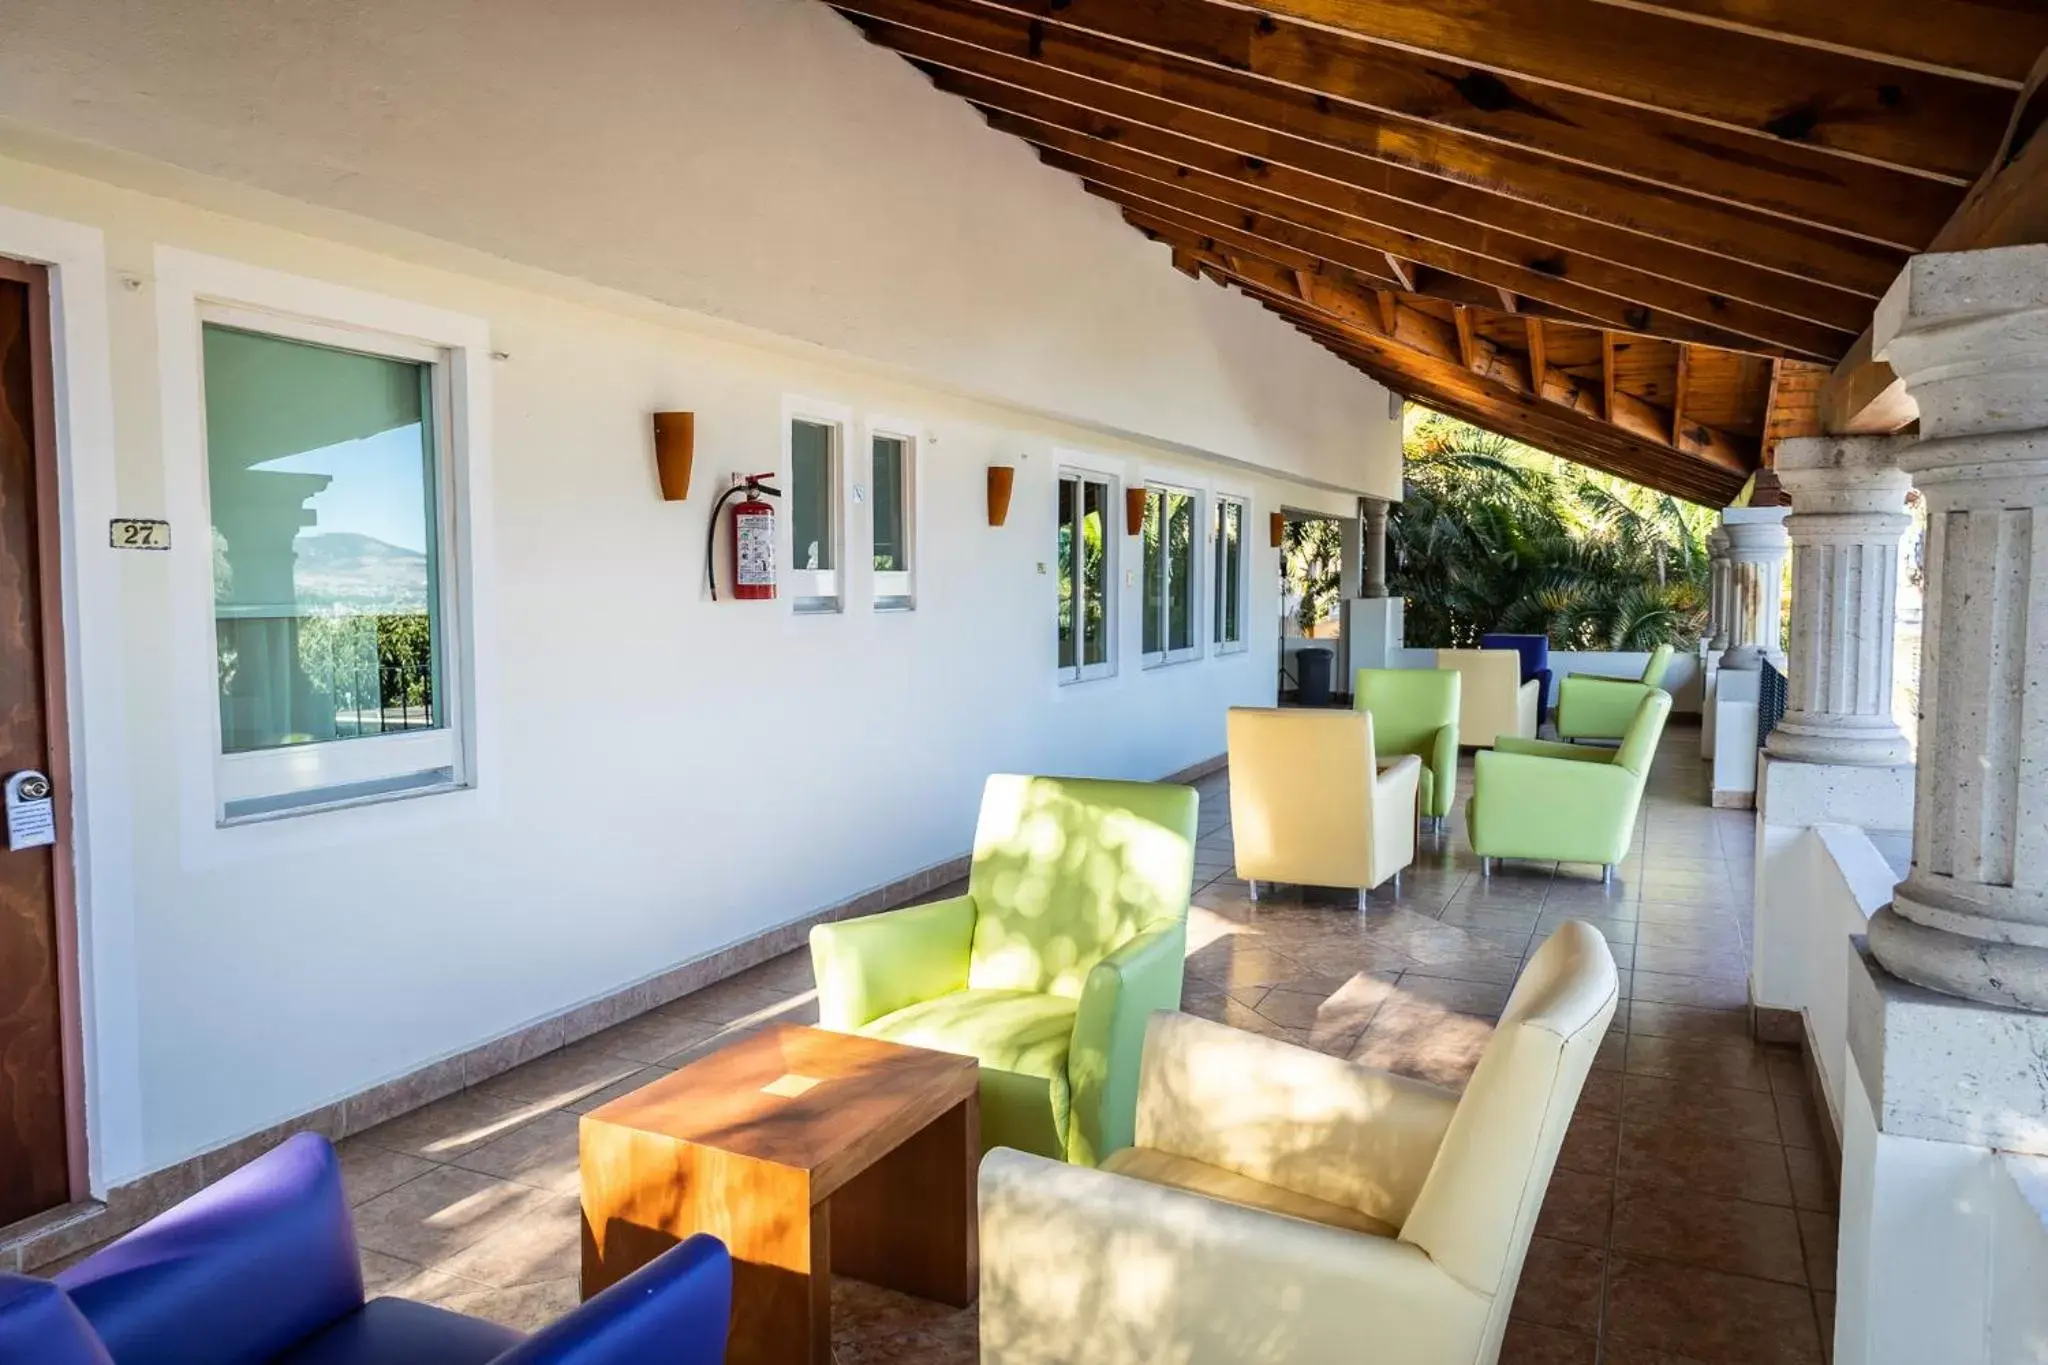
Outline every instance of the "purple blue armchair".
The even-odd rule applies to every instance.
[[[1547,636],[1535,634],[1489,633],[1481,637],[1481,647],[1487,649],[1513,649],[1521,656],[1521,681],[1525,683],[1533,679],[1539,681],[1540,687],[1537,697],[1537,713],[1539,726],[1547,712],[1552,683],[1552,671],[1550,667],[1550,644]]]
[[[337,1158],[324,1138],[301,1134],[49,1281],[0,1273],[0,1361],[21,1365],[655,1365],[721,1365],[732,1298],[730,1258],[723,1244],[708,1235],[690,1238],[533,1336],[421,1303],[388,1297],[366,1301],[356,1242]]]

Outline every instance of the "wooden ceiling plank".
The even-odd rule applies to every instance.
[[[1353,151],[1254,126],[1197,109],[921,34],[906,34],[909,41],[940,45],[962,60],[983,60],[1009,79],[998,79],[911,56],[938,88],[981,105],[1087,136],[1178,159],[1203,156],[1193,149],[1215,149],[1201,164],[1215,171],[1226,153],[1240,174],[1263,180],[1271,167],[1286,167],[1361,194],[1404,204],[1471,225],[1474,234],[1490,229],[1528,238],[1554,251],[1577,252],[1672,281],[1850,330],[1860,329],[1872,301],[1896,274],[1903,252],[1856,259],[1846,286],[1796,275],[1617,226],[1361,156]],[[1019,79],[1036,82],[1035,89],[1012,83]]]
[[[1428,264],[1481,284],[1516,288],[1530,298],[1542,298],[1605,327],[1743,351],[1769,352],[1776,349],[1730,330],[1650,311],[1626,300],[1447,248],[1246,188],[1242,204],[1217,198],[1189,186],[1206,185],[1197,172],[1176,181],[1154,180],[1108,164],[1041,147],[1040,159],[1110,193],[1121,202],[1137,200],[1173,206],[1185,213],[1234,224],[1241,230],[1331,260],[1366,276],[1385,272],[1384,253],[1396,252],[1406,260]]]
[[[1865,200],[1844,191],[1838,178],[1821,178],[1827,193],[1805,214],[1774,203],[1759,212],[1643,180],[1339,103],[1274,82],[1047,25],[961,0],[833,0],[872,40],[914,57],[1040,89],[1030,74],[1035,67],[1153,96],[1185,107],[1350,151],[1364,157],[1777,269],[1881,293],[1867,271],[1889,278],[1902,252],[1923,243],[1945,217],[1951,197],[1939,190]],[[1811,226],[1830,221],[1873,239],[1865,242]]]
[[[1268,164],[1252,173],[1231,153],[1170,134],[1146,135],[1131,129],[1111,140],[994,109],[983,109],[991,126],[1048,150],[1186,188],[1248,210],[1279,216],[1383,250],[1405,289],[1418,287],[1405,264],[1410,260],[1478,280],[1472,261],[1492,262],[1514,273],[1511,284],[1495,279],[1492,303],[1503,293],[1544,300],[1648,334],[1659,334],[1652,310],[1750,338],[1759,349],[1779,347],[1831,361],[1842,355],[1869,314],[1867,302],[1846,297],[1838,325],[1823,325],[1504,232],[1476,228],[1463,220],[1382,196],[1366,194],[1293,169]],[[1644,309],[1639,324],[1586,308],[1585,289]],[[1420,253],[1405,244],[1425,243]]]
[[[1423,6],[1403,0],[1261,0],[1262,9],[1436,57],[1463,62],[1651,110],[1667,110],[1724,126],[1968,181],[1975,178],[1994,150],[1984,135],[1985,119],[2000,120],[2010,96],[1995,86],[1773,39],[1735,29],[1709,29],[1675,16],[1616,6],[1557,5],[1556,0],[1438,0]],[[1122,7],[1098,1],[1061,10]],[[1034,0],[1048,10],[1062,0]]]
[[[2027,76],[2032,54],[2048,49],[2048,7],[1972,0],[1864,0],[1852,5],[1833,0],[1673,0],[1627,0],[1631,7],[1655,9],[1688,18],[1761,33],[1780,43],[1791,41],[2018,88]]]
[[[1526,352],[1533,390],[1540,395],[1547,379],[1547,370],[1544,325],[1540,318],[1530,317],[1525,321],[1527,344]]]

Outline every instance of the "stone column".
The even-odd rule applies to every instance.
[[[1729,605],[1732,572],[1727,531],[1717,524],[1707,538],[1710,574],[1709,619],[1706,643],[1709,649],[1718,654],[1728,649],[1731,642],[1729,626]]]
[[[1764,746],[1772,757],[1804,762],[1888,766],[1906,763],[1911,748],[1892,715],[1894,636],[1901,543],[1913,521],[1903,508],[1911,482],[1898,463],[1902,441],[1887,437],[1788,438],[1778,446],[1776,469],[1794,504],[1785,525],[1793,546],[1792,638],[1787,712]]]
[[[1723,669],[1757,671],[1766,657],[1782,669],[1784,662],[1780,643],[1784,568],[1790,544],[1784,525],[1790,509],[1783,506],[1731,508],[1723,513],[1723,527],[1728,537],[1730,562],[1726,612],[1730,642],[1720,661]]]
[[[2048,245],[1916,257],[1880,305],[1873,327],[1874,350],[1891,364],[1920,408],[1920,440],[1903,461],[1928,504],[1928,576],[1921,685],[1922,724],[1911,873],[1870,924],[1870,949],[1890,974],[1938,991],[2023,1010],[2048,1011]]]
[[[1387,568],[1387,528],[1389,504],[1380,500],[1367,498],[1361,500],[1365,531],[1362,596],[1369,598],[1384,598],[1388,596]]]

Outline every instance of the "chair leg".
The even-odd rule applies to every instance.
[[[1357,910],[1361,913],[1367,912],[1368,906],[1369,888],[1360,887],[1357,892]]]
[[[1393,874],[1390,884],[1392,894],[1397,897],[1401,894],[1402,878],[1402,873],[1398,871]]]
[[[1489,856],[1481,856],[1481,873],[1483,878],[1491,878],[1495,859]]]
[[[1248,893],[1249,899],[1253,902],[1257,902],[1259,898],[1259,886],[1257,880],[1248,880]]]
[[[1602,871],[1602,885],[1608,887],[1612,887],[1616,871],[1614,863],[1603,864]]]

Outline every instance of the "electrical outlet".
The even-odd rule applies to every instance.
[[[1046,562],[1041,561],[1036,564],[1037,575],[1044,576],[1048,573],[1048,567]]]

